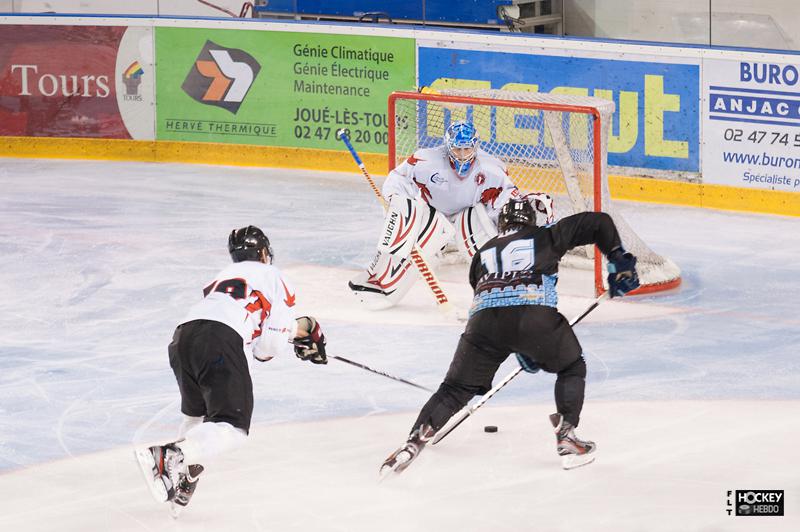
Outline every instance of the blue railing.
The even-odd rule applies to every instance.
[[[255,2],[254,11],[256,16],[280,15],[301,17],[308,16],[318,16],[336,18],[360,18],[366,13],[381,13],[386,15],[393,21],[416,21],[433,24],[494,25],[500,26],[505,24],[498,16],[497,7],[513,4],[511,0],[464,0],[455,2],[451,0],[340,0],[336,1],[314,0],[270,0],[264,5],[260,2]]]

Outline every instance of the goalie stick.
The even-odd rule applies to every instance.
[[[451,422],[449,426],[439,431],[432,440],[432,444],[436,444],[442,440],[476,411],[501,389],[523,371],[523,367],[518,367],[510,373],[489,391],[478,401],[473,405],[464,407],[461,412],[455,420]],[[601,302],[609,297],[609,293],[606,292],[595,299],[581,314],[574,318],[569,322],[570,326],[575,326],[597,307]]]
[[[435,298],[439,309],[448,314],[456,314],[455,310],[449,301],[432,269],[429,266],[420,253],[415,243],[411,253],[411,258],[421,276],[429,287]],[[372,178],[368,172],[363,162],[350,141],[348,133],[345,129],[341,129],[336,132],[337,139],[342,140],[370,186],[385,210],[388,208],[386,201]]]

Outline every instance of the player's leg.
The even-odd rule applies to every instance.
[[[554,392],[557,412],[549,417],[556,435],[557,451],[563,458],[563,468],[570,469],[593,462],[595,456],[596,444],[592,441],[584,440],[577,436],[575,430],[579,423],[585,395],[586,365],[582,354],[565,365],[558,372]]]
[[[445,378],[438,389],[423,407],[414,423],[412,430],[424,425],[433,427],[434,432],[442,428],[452,416],[462,408],[476,395],[482,395],[491,389],[492,381],[499,367],[508,356],[510,351],[503,342],[508,324],[497,321],[496,309],[486,309],[471,317],[461,337]]]
[[[195,369],[191,363],[195,330],[197,326],[195,321],[178,326],[168,347],[169,361],[177,382],[181,397],[181,410],[185,417],[179,430],[179,439],[193,426],[201,423],[206,410],[201,387],[197,381]],[[155,499],[161,502],[171,500],[175,497],[176,487],[180,480],[180,476],[184,471],[182,451],[176,445],[176,441],[164,444],[136,450],[136,457],[151,493]]]
[[[136,454],[144,471],[149,464],[153,479],[150,487],[155,499],[163,501],[168,500],[185,507],[193,493],[199,476],[203,469],[199,463],[203,458],[228,451],[244,443],[249,429],[253,405],[252,385],[241,338],[233,329],[215,321],[197,320],[181,326],[180,338],[170,346],[170,360],[181,390],[183,414],[196,418],[201,411],[205,413],[203,423],[197,424],[186,431],[184,439],[151,448]]]
[[[176,379],[181,397],[181,412],[185,415],[178,433],[182,436],[185,432],[199,421],[201,422],[206,413],[205,403],[202,392],[191,364],[185,364],[184,360],[191,361],[191,347],[193,331],[195,327],[191,322],[177,326],[172,341],[168,347],[169,362]]]
[[[446,218],[424,202],[395,195],[390,201],[374,257],[365,271],[360,273],[350,281],[349,287],[358,296],[360,300],[372,308],[384,308],[396,304],[410,289],[419,275],[410,258],[415,243],[429,263],[435,258],[436,251],[440,250],[452,236],[452,228]]]
[[[554,392],[557,412],[549,417],[555,431],[558,455],[562,456],[563,468],[569,469],[590,463],[594,458],[595,442],[580,439],[575,433],[584,403],[586,367],[580,344],[567,320],[553,308],[534,305],[519,310],[518,329],[513,341],[512,349],[525,355],[536,362],[544,371],[557,374]]]
[[[249,431],[253,408],[253,397],[252,382],[241,338],[232,328],[218,322],[204,321],[202,327],[195,336],[194,348],[190,362],[203,396],[206,414],[203,423],[188,430],[184,440],[179,445],[187,463],[196,463],[207,457],[222,453],[243,443]]]
[[[449,369],[443,382],[423,407],[413,425],[407,440],[385,460],[381,467],[381,474],[385,475],[390,471],[401,472],[411,463],[425,446],[456,412],[463,408],[471,398],[478,394],[486,393],[491,387],[492,380],[499,366],[507,357],[509,352],[495,346],[490,333],[496,329],[494,320],[490,317],[493,309],[488,309],[477,314],[470,318],[465,332],[461,337]]]
[[[579,357],[558,372],[554,392],[557,411],[563,418],[565,423],[567,423],[574,427],[578,426],[584,401],[585,391],[586,363],[581,355]]]
[[[184,438],[187,432],[194,427],[200,425],[203,421],[203,416],[192,416],[184,415],[180,427],[179,427],[177,439],[179,440]]]
[[[204,345],[196,345],[193,360],[199,362],[195,368],[205,401],[206,415],[203,423],[188,430],[183,441],[177,443],[183,457],[186,468],[176,487],[173,510],[177,511],[188,504],[197,486],[198,478],[204,467],[198,463],[212,456],[229,452],[245,443],[249,431],[254,403],[251,378],[241,338],[234,330],[221,323],[207,322],[202,334],[196,339]]]

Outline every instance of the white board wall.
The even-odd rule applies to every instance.
[[[791,50],[800,50],[800,27],[796,23],[800,18],[800,3],[796,0],[772,0],[765,2],[754,0],[716,0],[712,2],[693,0],[640,0],[634,3],[627,0],[564,0],[565,32],[572,36],[671,42],[675,43],[757,47]],[[709,17],[709,4],[712,10]]]

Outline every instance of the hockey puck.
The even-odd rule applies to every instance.
[[[484,427],[484,431],[488,433],[494,433],[498,432],[498,426],[488,425]]]

